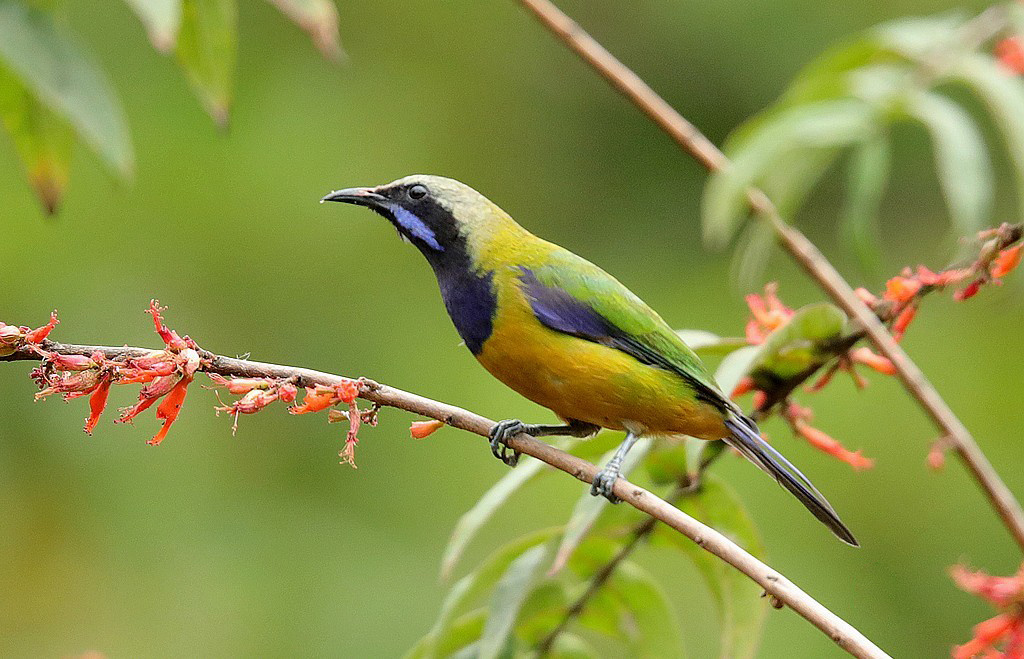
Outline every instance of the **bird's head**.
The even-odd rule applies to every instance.
[[[428,175],[411,175],[380,186],[351,188],[335,191],[322,198],[321,202],[335,201],[368,207],[384,217],[395,226],[400,236],[417,247],[433,263],[444,260],[451,251],[463,251],[468,243],[494,229],[515,224],[504,212],[476,190],[454,179]]]

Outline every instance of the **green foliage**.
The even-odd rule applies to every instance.
[[[89,144],[108,166],[122,176],[130,176],[133,168],[132,150],[122,109],[111,86],[96,61],[50,13],[17,2],[7,1],[0,4],[0,66],[5,66],[21,84],[21,88],[5,85],[4,90],[8,97],[22,95],[27,88],[38,103],[66,120],[82,140]],[[35,139],[36,134],[45,133],[52,122],[38,122],[27,119],[19,122],[22,139]],[[18,103],[6,103],[14,114]],[[22,105],[26,113],[33,109]]]
[[[54,12],[26,0],[0,0],[0,114],[46,212],[55,213],[67,183],[72,141],[84,141],[114,173],[125,179],[132,177],[134,158],[129,132],[118,97],[96,59]],[[237,48],[237,0],[125,0],[142,21],[154,46],[162,52],[173,52],[197,96],[218,125],[226,125],[230,109]],[[269,0],[305,30],[325,56],[337,60],[341,54],[337,33],[337,13],[330,0]]]
[[[629,507],[606,505],[607,501],[584,492],[565,528],[546,529],[515,540],[498,549],[476,569],[453,584],[430,631],[413,648],[407,657],[517,656],[531,652],[566,620],[566,613],[599,573],[608,580],[588,598],[583,608],[553,643],[551,656],[602,657],[584,638],[593,636],[596,643],[619,642],[630,655],[680,657],[685,653],[676,611],[655,578],[630,557],[622,558],[621,552],[636,542],[636,528],[644,519]],[[721,625],[721,657],[751,657],[756,649],[767,607],[755,583],[668,528],[654,531],[655,544],[676,551],[694,564],[715,601]],[[730,537],[756,556],[764,555],[759,535],[734,493],[713,479],[681,499],[680,508]],[[682,444],[652,447],[637,444],[626,468],[644,461],[646,465],[661,464],[678,478],[685,476],[685,450]],[[503,502],[512,489],[508,477],[484,496],[493,505],[497,488]],[[552,568],[542,574],[542,566],[549,561],[558,538],[557,558]],[[683,468],[673,473],[667,463],[670,458]],[[483,508],[478,505],[472,512],[478,516]],[[530,481],[536,474],[532,473],[521,482]],[[614,569],[608,571],[609,562],[615,561]]]
[[[845,223],[858,253],[869,262],[877,248],[875,222],[888,178],[891,126],[901,122],[919,122],[931,137],[938,179],[956,234],[970,234],[992,223],[993,175],[990,152],[973,115],[946,93],[955,84],[980,99],[1005,139],[1013,166],[1019,204],[1024,204],[1024,88],[1020,79],[1001,69],[990,53],[993,32],[981,18],[972,21],[958,14],[895,21],[876,28],[829,51],[803,69],[777,103],[735,130],[724,148],[733,164],[712,176],[705,190],[702,209],[705,239],[718,246],[731,239],[747,214],[746,193],[753,186],[763,187],[786,217],[795,216],[810,190],[840,155],[850,149]],[[742,259],[751,262],[750,253],[764,252],[768,243],[763,238],[747,239]],[[997,14],[1003,30],[1009,30],[1009,11]]]
[[[761,389],[768,390],[775,383],[784,382],[819,367],[834,356],[828,349],[831,342],[840,338],[847,320],[845,314],[837,307],[829,303],[814,303],[798,309],[787,323],[771,333],[759,347],[758,353],[747,370]]]
[[[759,587],[744,575],[671,529],[659,525],[652,540],[655,545],[669,546],[684,553],[698,569],[717,606],[721,625],[720,657],[738,659],[755,656],[767,612],[767,606]],[[706,477],[699,495],[685,498],[679,505],[680,509],[711,526],[759,558],[764,558],[764,547],[754,524],[734,492],[723,483],[712,477]]]

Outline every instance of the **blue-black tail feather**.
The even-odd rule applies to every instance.
[[[839,539],[853,546],[859,546],[851,531],[845,526],[826,499],[802,473],[768,443],[763,440],[755,423],[750,419],[742,415],[736,414],[724,422],[732,434],[723,440],[772,477],[799,500],[814,516],[828,527]]]

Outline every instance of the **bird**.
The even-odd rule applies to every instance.
[[[618,502],[613,490],[627,453],[640,437],[688,436],[711,441],[721,440],[773,477],[841,540],[855,547],[859,544],[826,499],[800,471],[763,439],[756,423],[725,396],[704,364],[662,317],[610,274],[570,251],[532,234],[493,202],[469,186],[451,178],[429,175],[411,175],[377,187],[353,187],[330,192],[320,202],[340,202],[369,208],[392,224],[401,238],[418,249],[432,268],[449,316],[467,348],[489,373],[524,397],[554,412],[563,424],[530,424],[514,418],[500,421],[490,431],[490,446],[494,455],[513,468],[520,456],[505,443],[519,432],[535,437],[560,436],[591,437],[603,428],[627,433],[623,442],[593,480],[590,493]]]

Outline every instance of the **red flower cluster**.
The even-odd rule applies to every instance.
[[[1001,612],[993,617],[980,623],[973,628],[974,636],[970,641],[953,649],[952,656],[956,659],[969,659],[981,655],[987,659],[1024,659],[1024,563],[1015,576],[1003,577],[990,576],[982,572],[973,572],[960,565],[951,569],[951,576],[960,588],[987,600]],[[1002,644],[1002,651],[996,648]]]
[[[226,388],[228,393],[243,396],[229,405],[222,405],[214,408],[218,413],[222,411],[231,414],[233,418],[232,435],[237,432],[239,414],[254,414],[277,400],[281,400],[285,402],[294,402],[297,395],[297,387],[290,381],[271,378],[233,378],[229,379],[215,373],[207,373],[215,386]]]
[[[916,314],[921,299],[925,293],[967,283],[953,294],[954,299],[961,301],[974,297],[986,283],[1001,283],[1000,279],[1010,273],[1020,264],[1022,256],[1022,243],[999,249],[1003,239],[1013,229],[1006,223],[1000,227],[979,232],[977,239],[983,243],[977,260],[967,267],[947,269],[937,273],[922,265],[917,266],[916,272],[907,267],[899,275],[888,280],[885,291],[880,299],[862,287],[856,291],[861,300],[882,317],[891,320],[891,333],[897,341],[901,340]]]
[[[812,416],[810,409],[789,401],[781,407],[781,415],[786,419],[794,433],[822,451],[857,469],[865,469],[873,466],[873,461],[865,457],[858,451],[850,451],[835,439],[809,423]],[[777,283],[766,284],[764,295],[750,294],[745,297],[752,316],[745,326],[746,341],[754,346],[764,342],[770,333],[786,325],[796,313],[779,299]],[[830,382],[835,373],[841,370],[848,372],[859,387],[866,386],[866,382],[854,369],[854,363],[861,363],[889,376],[895,373],[895,368],[889,360],[872,352],[869,348],[863,347],[839,356],[818,381],[810,387],[810,391],[818,391]],[[754,408],[762,410],[769,397],[768,392],[759,390],[753,378],[748,376],[741,380],[731,394],[733,398],[752,391]]]
[[[154,299],[146,313],[152,314],[156,330],[165,343],[165,350],[156,350],[120,361],[108,360],[102,352],[95,352],[90,355],[66,355],[47,350],[39,344],[35,349],[43,358],[42,365],[33,371],[33,377],[42,389],[36,395],[37,400],[57,393],[67,400],[90,394],[90,414],[85,424],[85,431],[91,435],[105,408],[111,385],[141,383],[145,385],[140,392],[138,403],[122,411],[116,422],[128,422],[160,400],[156,415],[163,423],[161,430],[147,443],[158,446],[179,414],[189,386],[202,363],[197,344],[188,337],[182,337],[164,325],[159,304]],[[54,313],[48,326],[26,333],[24,342],[38,345],[58,322]]]

